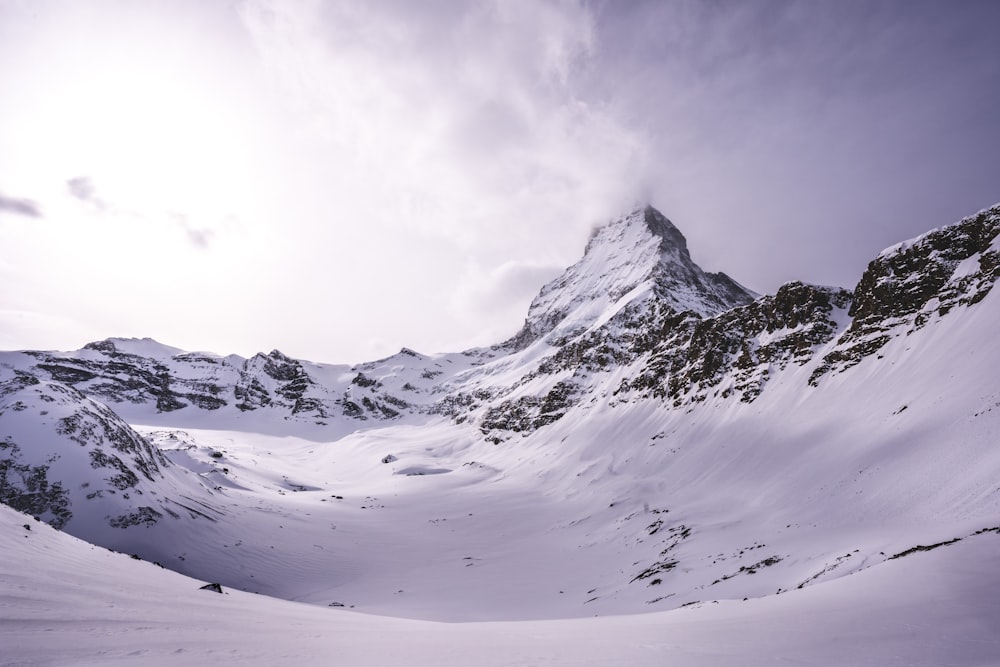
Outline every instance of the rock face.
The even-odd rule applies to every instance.
[[[39,376],[78,388],[109,403],[152,404],[158,412],[171,412],[193,405],[206,410],[215,410],[228,404],[227,399],[221,396],[222,390],[217,381],[220,372],[214,366],[226,367],[226,360],[191,353],[172,355],[181,351],[149,341],[131,341],[119,339],[109,339],[87,344],[82,350],[69,355],[46,352],[26,352],[37,360],[34,369]],[[190,378],[178,372],[178,366],[182,364],[205,371],[196,378]],[[128,343],[147,343],[138,350]],[[177,363],[167,363],[176,358]]]
[[[0,385],[0,501],[62,529],[72,522],[99,523],[114,528],[154,524],[164,516],[156,489],[169,462],[162,454],[108,408],[65,384],[40,380],[28,374],[20,374]]]
[[[232,390],[238,410],[249,411],[270,406],[280,407],[288,410],[294,415],[302,413],[312,414],[320,418],[328,418],[329,414],[320,396],[313,390],[317,383],[308,373],[301,362],[288,357],[276,349],[267,355],[258,354],[243,363],[239,370],[239,378]]]
[[[989,293],[1000,274],[1000,204],[951,226],[935,230],[913,240],[891,247],[870,263],[855,289],[855,299],[849,315],[854,319],[839,338],[836,348],[827,354],[809,381],[815,385],[830,371],[842,371],[877,353],[893,337],[908,335],[957,308],[976,304]]]
[[[784,370],[791,363],[801,366],[811,361],[817,349],[832,340],[838,330],[838,319],[852,305],[851,293],[843,289],[818,287],[795,282],[782,286],[774,296],[765,296],[752,303],[701,321],[686,320],[677,324],[673,336],[666,336],[656,345],[643,368],[634,376],[622,381],[619,391],[639,390],[643,394],[670,399],[676,407],[686,402],[705,400],[710,393],[721,393],[721,397],[738,396],[742,402],[751,402],[758,397],[771,374]]]
[[[148,340],[108,339],[88,344],[80,351],[65,353],[29,351],[22,354],[33,360],[29,365],[19,364],[37,377],[71,386],[98,400],[127,411],[131,406],[143,411],[152,408],[159,414],[190,410],[219,414],[220,421],[231,420],[237,414],[262,411],[272,416],[321,425],[340,418],[385,420],[397,417],[410,403],[384,391],[382,383],[374,380],[366,385],[362,375],[349,368],[310,363],[290,358],[277,350],[246,359],[233,355],[225,357],[201,353],[186,353]],[[420,356],[412,353],[405,358],[420,362]],[[351,378],[363,378],[352,383]]]

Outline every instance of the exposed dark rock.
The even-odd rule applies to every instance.
[[[854,302],[849,314],[853,317],[850,327],[840,336],[836,348],[824,357],[823,362],[810,379],[810,384],[817,385],[822,375],[835,370],[844,370],[873,355],[895,336],[906,335],[925,326],[932,318],[944,316],[957,307],[975,305],[990,292],[1000,274],[1000,253],[995,246],[1000,229],[1000,204],[963,220],[957,224],[939,229],[885,252],[870,263],[855,289]]]
[[[54,363],[38,364],[37,368],[46,371],[53,380],[70,384],[89,381],[97,377],[97,374],[83,368],[75,367]]]
[[[518,398],[504,401],[487,409],[480,421],[480,429],[483,434],[487,434],[492,430],[509,431],[519,433],[533,431],[539,407],[541,403],[541,398],[534,396],[523,396]]]
[[[356,403],[350,400],[345,399],[342,404],[342,411],[344,416],[359,419],[365,419],[364,410]]]
[[[895,554],[889,557],[889,560],[897,559],[916,553],[930,551],[943,546],[947,546],[961,541],[962,538],[953,538],[953,539],[928,545],[918,545],[911,548]]]
[[[368,377],[363,373],[359,373],[352,379],[351,383],[358,386],[363,387],[373,387],[379,384],[377,380]]]
[[[0,422],[7,434],[0,430],[0,501],[44,519],[56,528],[64,528],[73,518],[89,512],[87,501],[102,501],[98,504],[106,509],[108,501],[126,511],[111,520],[112,525],[123,527],[139,522],[148,524],[160,515],[152,508],[135,508],[132,498],[143,495],[145,484],[158,481],[163,477],[162,468],[169,465],[164,455],[105,406],[90,399],[79,391],[61,383],[38,381],[21,375],[0,384],[0,418],[10,410],[16,414]],[[37,432],[30,442],[19,442],[9,434],[18,432],[30,413],[13,408],[19,405],[41,405],[46,407],[42,414],[55,413]],[[77,475],[87,481],[67,483],[66,474]]]
[[[701,321],[671,322],[664,344],[657,345],[646,367],[633,378],[624,381],[618,391],[637,389],[672,400],[676,404],[704,400],[710,391],[729,380],[730,384],[722,390],[726,395],[736,393],[742,401],[751,402],[759,396],[772,370],[780,371],[790,363],[801,365],[810,361],[816,348],[829,342],[838,331],[833,311],[846,309],[851,304],[851,294],[843,289],[818,287],[794,282],[782,286],[774,296],[764,296],[752,303]]]
[[[138,508],[133,512],[110,519],[109,523],[111,527],[124,529],[133,526],[141,525],[152,526],[162,518],[162,514],[156,510],[148,506],[144,506]]]
[[[69,495],[60,481],[52,481],[48,479],[49,465],[31,465],[22,461],[20,445],[8,439],[0,441],[0,502],[26,514],[42,518],[55,528],[60,529],[72,518]]]
[[[277,350],[273,350],[264,358],[264,364],[263,369],[266,374],[276,380],[288,382],[300,377],[304,372],[300,362],[290,358]],[[259,358],[264,355],[258,355]]]

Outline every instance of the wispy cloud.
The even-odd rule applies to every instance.
[[[83,202],[90,204],[100,210],[106,210],[109,208],[107,203],[98,196],[97,189],[90,177],[84,176],[79,176],[68,180],[66,184],[70,194],[75,198]]]
[[[554,264],[544,265],[528,261],[512,260],[488,270],[472,262],[466,269],[466,279],[456,289],[448,306],[451,313],[456,319],[462,318],[483,324],[481,330],[476,332],[476,339],[497,342],[514,334],[527,312],[526,304],[538,293],[540,286],[555,278],[564,270],[563,266]]]
[[[192,224],[190,216],[181,213],[173,212],[169,212],[169,217],[178,228],[183,231],[189,243],[194,246],[202,250],[207,249],[214,235],[212,230],[198,227]]]
[[[141,224],[155,224],[156,220],[164,220],[175,229],[180,230],[186,239],[193,247],[203,250],[208,248],[215,234],[212,229],[198,225],[192,216],[186,213],[170,210],[158,213],[129,210],[108,201],[100,195],[93,179],[87,176],[79,176],[68,180],[66,184],[71,196],[101,213],[133,220]]]
[[[574,78],[592,60],[595,26],[589,6],[579,2],[386,3],[324,2],[274,2],[260,0],[243,4],[243,18],[260,54],[302,112],[298,130],[316,138],[328,161],[323,170],[342,183],[338,207],[347,211],[380,200],[389,223],[482,252],[487,234],[495,246],[505,246],[509,237],[496,237],[496,225],[531,233],[542,247],[551,235],[584,235],[587,224],[627,206],[634,198],[635,184],[619,175],[636,170],[646,158],[640,133],[580,94]],[[491,261],[509,259],[513,246],[506,246]]]
[[[32,200],[24,198],[13,198],[0,195],[0,213],[4,212],[27,217],[42,218],[42,210],[38,203]]]

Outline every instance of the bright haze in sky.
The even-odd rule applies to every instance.
[[[515,333],[540,286],[579,258],[592,227],[649,201],[685,232],[695,261],[765,294],[791,279],[853,287],[868,261],[884,247],[1000,201],[1000,2],[899,0],[599,2],[489,1],[202,1],[0,0],[0,348],[72,348],[109,336],[148,336],[181,348],[247,355],[276,348],[297,357],[334,362],[371,360],[407,346],[424,352],[451,351],[498,342]]]

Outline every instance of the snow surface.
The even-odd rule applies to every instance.
[[[199,589],[203,582],[87,544],[0,506],[0,651],[0,665],[72,664],[77,665],[339,664],[360,665],[574,665],[769,666],[774,664],[888,666],[994,665],[1000,653],[995,621],[1000,613],[997,534],[985,534],[927,553],[918,553],[849,577],[779,596],[751,600],[702,603],[669,612],[553,621],[442,623],[373,616],[339,608],[320,608],[227,589],[221,594]]]

